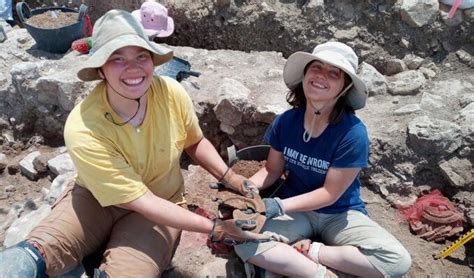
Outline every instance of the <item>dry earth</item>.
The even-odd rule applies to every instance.
[[[365,200],[371,217],[397,237],[406,246],[413,258],[413,265],[407,277],[474,277],[472,270],[468,265],[468,259],[474,256],[473,241],[457,250],[444,260],[434,260],[432,256],[453,242],[456,237],[440,244],[425,241],[411,234],[407,224],[400,219],[395,209],[390,206],[388,202],[370,190],[364,187],[362,191]],[[243,277],[245,273],[241,262],[233,253],[215,256],[206,245],[206,235],[184,232],[170,269],[165,273],[163,277],[215,277],[219,276],[234,277]],[[48,188],[53,177],[47,176],[43,177],[36,181],[30,181],[18,172],[18,161],[33,150],[38,149],[44,155],[51,156],[57,153],[59,149],[33,144],[27,149],[21,144],[9,147],[3,146],[1,151],[7,155],[9,164],[0,177],[0,227],[6,220],[8,211],[13,205],[42,197],[42,187]],[[192,165],[187,169],[183,169],[185,179],[187,199],[192,210],[199,206],[213,214],[217,206],[210,199],[213,193],[208,187],[208,183],[215,182],[215,179],[202,169]],[[0,246],[3,246],[4,235],[0,233]],[[31,202],[31,209],[35,207],[35,202]],[[23,214],[29,212],[25,210]]]

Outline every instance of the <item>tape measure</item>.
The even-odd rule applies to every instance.
[[[448,256],[460,247],[469,241],[473,238],[474,238],[474,229],[471,229],[469,232],[461,236],[449,246],[444,249],[438,254],[434,255],[435,260],[436,259],[442,259]]]

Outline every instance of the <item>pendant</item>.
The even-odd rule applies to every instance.
[[[141,131],[141,129],[137,127],[136,129],[135,127],[135,131],[138,133],[142,132]]]

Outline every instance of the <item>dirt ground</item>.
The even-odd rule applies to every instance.
[[[468,257],[474,257],[473,241],[457,250],[444,260],[434,260],[432,255],[439,252],[457,239],[455,237],[440,244],[425,241],[411,234],[407,224],[400,219],[395,209],[390,206],[388,202],[363,186],[362,193],[371,217],[393,234],[406,246],[412,256],[413,262],[412,268],[406,277],[446,277],[474,277],[472,268],[467,265]],[[206,235],[183,232],[182,239],[169,270],[165,273],[163,277],[214,277],[218,276],[235,277],[241,277],[245,275],[243,265],[234,253],[214,255],[206,245]],[[28,153],[37,148],[45,155],[54,155],[59,150],[37,145],[26,150],[19,146],[8,147],[3,146],[2,151],[7,157],[8,165],[0,176],[0,227],[5,223],[8,212],[12,206],[30,200],[31,206],[22,213],[27,213],[29,209],[35,209],[36,200],[42,196],[42,187],[48,188],[52,180],[51,176],[45,176],[35,181],[31,181],[21,175],[18,169],[18,162]],[[186,187],[186,196],[190,209],[203,208],[213,215],[217,207],[210,197],[215,193],[207,186],[216,180],[199,167],[191,166],[187,170],[183,169]],[[3,231],[0,231],[0,248],[2,248],[4,237]],[[251,175],[253,170],[247,171],[243,175]]]
[[[26,22],[30,25],[38,28],[45,29],[52,29],[59,28],[73,24],[77,22],[78,13],[72,12],[63,12],[60,10],[54,10],[32,16]]]

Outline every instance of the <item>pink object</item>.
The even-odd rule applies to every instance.
[[[458,8],[461,5],[462,1],[463,0],[455,0],[455,1],[450,10],[448,14],[448,19],[451,19]]]
[[[174,29],[174,22],[172,18],[168,16],[168,10],[164,6],[159,3],[155,2],[147,1],[142,4],[140,9],[132,12],[132,14],[137,18],[144,28],[145,31],[148,36],[167,37],[173,33]]]

